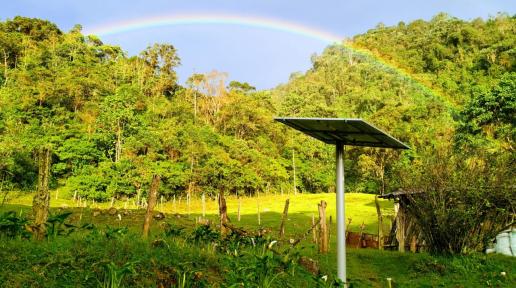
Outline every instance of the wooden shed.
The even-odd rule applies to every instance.
[[[407,214],[407,205],[410,205],[410,195],[421,193],[424,193],[421,191],[412,191],[398,190],[394,192],[377,196],[380,198],[392,200],[394,201],[394,217],[389,235],[385,238],[384,245],[385,248],[396,248],[401,252],[408,250],[412,252],[420,251],[424,247],[424,243],[422,239],[421,234],[412,218]]]

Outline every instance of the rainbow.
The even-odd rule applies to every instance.
[[[439,98],[450,106],[455,106],[454,100],[444,97],[429,86],[415,79],[407,72],[390,62],[385,60],[368,50],[354,46],[352,42],[344,41],[345,37],[334,33],[288,21],[271,18],[246,15],[240,15],[209,13],[184,13],[180,14],[162,15],[116,22],[106,23],[100,25],[87,28],[83,31],[86,35],[91,34],[101,36],[108,36],[138,30],[170,26],[199,25],[231,25],[264,29],[292,34],[301,36],[319,41],[329,45],[340,45],[353,52],[357,56],[372,60],[381,68],[388,70],[413,83],[422,90],[428,94]]]
[[[251,27],[289,33],[290,34],[297,35],[313,39],[329,44],[340,43],[343,37],[326,31],[302,25],[297,23],[271,18],[252,16],[245,16],[225,14],[207,14],[198,13],[194,14],[163,15],[117,22],[108,23],[98,26],[85,29],[85,34],[92,34],[100,36],[107,36],[137,30],[169,26],[192,25],[231,25]]]

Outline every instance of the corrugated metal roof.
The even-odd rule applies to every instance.
[[[279,117],[274,119],[308,135],[320,140],[328,144],[337,144],[338,141],[345,145],[356,146],[375,147],[401,149],[410,149],[407,145],[372,125],[361,119],[333,118],[305,118]]]

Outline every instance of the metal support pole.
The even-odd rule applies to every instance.
[[[339,142],[336,145],[336,209],[337,213],[336,217],[337,231],[337,262],[338,278],[345,283],[344,287],[347,287],[346,272],[346,253],[345,224],[346,226],[345,217],[345,200],[344,196],[345,190],[344,183],[345,185],[344,172],[344,147],[343,143]]]

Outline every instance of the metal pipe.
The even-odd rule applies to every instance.
[[[345,217],[345,200],[344,195],[345,191],[344,166],[344,146],[342,142],[338,142],[336,145],[336,207],[337,215],[336,219],[337,231],[337,262],[338,278],[343,282],[345,287],[347,287],[346,274],[346,253],[345,224],[346,226]]]

